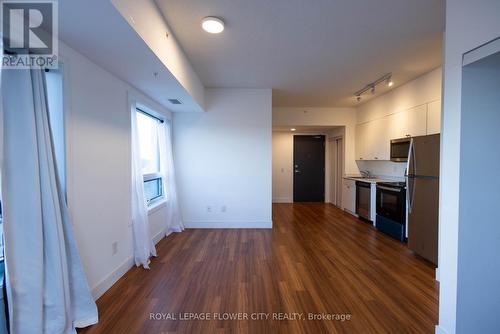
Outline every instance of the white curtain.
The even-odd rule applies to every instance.
[[[181,232],[184,228],[179,208],[175,177],[175,170],[173,156],[172,133],[172,126],[171,122],[164,122],[163,126],[159,127],[160,164],[162,176],[164,174],[164,193],[166,194],[167,204],[166,236],[173,232]]]
[[[5,256],[6,260],[11,333],[33,334],[48,333],[76,333],[75,327],[84,327],[98,322],[97,308],[91,295],[78,253],[66,205],[59,181],[48,115],[44,72],[40,70],[6,70],[2,75],[3,121],[3,144],[2,193],[4,205]]]
[[[144,193],[144,183],[142,171],[139,137],[137,119],[137,111],[134,105],[131,111],[131,118],[132,150],[131,154],[132,160],[132,192],[131,213],[133,229],[134,245],[134,257],[136,266],[142,265],[145,269],[149,269],[150,257],[156,255],[156,251],[154,243],[152,239],[148,218],[147,205]]]
[[[8,334],[7,327],[7,322],[5,310],[7,301],[5,300],[3,295],[3,291],[5,287],[5,268],[3,263],[1,269],[2,273],[0,278],[1,282],[2,289],[2,296],[0,296],[0,334]],[[0,66],[0,176],[2,171],[3,151],[3,116],[2,99],[1,78],[3,70],[1,63]],[[3,249],[3,226],[4,225],[0,224],[0,241]],[[3,57],[3,43],[1,38],[0,41],[0,53]],[[1,176],[0,179],[0,202],[2,201],[1,190]],[[0,221],[2,220],[0,217]]]

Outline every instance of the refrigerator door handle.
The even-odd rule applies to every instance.
[[[413,201],[415,193],[415,185],[414,178],[416,174],[416,160],[414,140],[413,137],[410,142],[409,155],[407,166],[407,192],[408,212],[411,213],[412,211]],[[411,186],[412,189],[410,189],[410,184]],[[412,168],[410,171],[410,166]]]
[[[418,175],[416,168],[417,167],[416,160],[415,148],[414,143],[414,139],[412,138],[410,145],[410,159],[411,161],[413,166],[413,170],[412,174],[414,175]]]
[[[407,210],[409,214],[411,212],[410,208],[410,204],[409,189],[409,179],[408,175],[405,176],[406,182],[406,196]]]
[[[411,180],[412,187],[409,199],[409,213],[413,212],[412,211],[413,204],[414,200],[416,184],[415,179],[416,178],[412,177]]]
[[[410,141],[410,144],[408,154],[408,158],[406,163],[405,176],[409,176],[410,174],[414,175],[416,173],[410,171],[410,164],[412,163],[412,159],[413,145],[414,140],[413,137]]]

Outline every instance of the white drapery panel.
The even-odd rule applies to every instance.
[[[134,258],[136,266],[142,265],[145,269],[149,269],[150,257],[157,255],[154,243],[152,239],[148,218],[147,205],[144,193],[144,181],[142,171],[139,136],[137,120],[137,110],[134,103],[131,112],[131,138],[132,150],[131,154],[132,162],[131,211],[131,215],[133,228],[134,250]]]
[[[175,177],[175,170],[173,157],[172,134],[172,126],[171,122],[164,122],[162,127],[160,127],[159,136],[160,158],[160,162],[161,172],[164,177],[164,193],[166,194],[167,204],[167,211],[166,234],[167,235],[173,232],[181,232],[184,228],[179,207]]]
[[[6,260],[11,333],[36,334],[76,333],[75,327],[83,327],[96,323],[98,318],[96,305],[90,293],[78,253],[66,205],[59,181],[48,115],[44,72],[40,70],[9,70],[2,73],[3,131],[4,156],[2,174],[2,193],[4,205],[5,256]]]

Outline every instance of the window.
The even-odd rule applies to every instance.
[[[47,70],[45,72],[49,119],[54,147],[54,152],[58,174],[63,193],[66,197],[66,171],[65,152],[66,148],[65,143],[65,123],[63,89],[63,65],[59,63],[59,68]]]
[[[142,172],[144,180],[144,195],[149,206],[153,201],[164,197],[163,188],[163,177],[161,173],[160,152],[159,145],[159,132],[163,127],[163,122],[160,120],[148,114],[140,109],[137,109],[137,121],[139,140],[142,168]]]

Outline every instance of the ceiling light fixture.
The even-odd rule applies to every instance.
[[[392,73],[388,73],[376,80],[366,85],[360,90],[354,93],[354,95],[359,103],[360,100],[361,102],[361,95],[369,91],[373,94],[375,94],[376,90],[376,86],[380,84],[381,83],[386,82],[386,83],[388,87],[392,87],[394,83],[392,80]]]
[[[292,131],[292,132],[297,130],[295,128],[291,128],[290,131]]]
[[[221,33],[224,29],[224,22],[219,18],[210,16],[202,19],[201,25],[204,30],[209,33],[216,34]]]
[[[375,86],[384,82],[386,83],[387,87],[391,87],[394,85],[394,81],[392,81],[392,73],[387,73],[376,80],[372,82],[371,82],[361,89],[354,93],[354,97],[356,97],[356,99],[359,103],[361,100],[361,95],[369,91],[373,94],[375,94]]]

